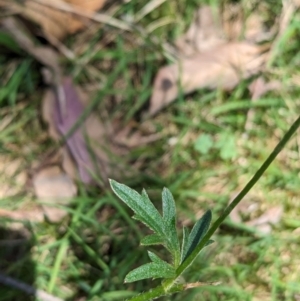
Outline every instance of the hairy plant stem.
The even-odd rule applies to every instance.
[[[267,169],[277,156],[282,150],[287,143],[300,126],[300,115],[277,145],[269,156],[242,190],[234,199],[225,209],[221,216],[215,221],[208,231],[199,244],[185,261],[177,268],[176,273],[176,277],[173,279],[165,280],[164,283],[165,283],[164,287],[167,287],[169,292],[172,292],[172,286],[174,286],[178,277],[189,267],[214,233],[220,225],[230,213],[247,194],[258,181]],[[143,301],[152,300],[161,296],[165,295],[166,293],[162,286],[159,286],[150,292],[155,293],[150,296],[147,291],[147,293],[143,293],[139,295],[128,300],[129,301]],[[151,297],[147,299],[148,295]]]

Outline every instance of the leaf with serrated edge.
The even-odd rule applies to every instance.
[[[150,251],[148,251],[148,255],[152,262],[153,261],[155,263],[157,263],[170,266],[171,268],[172,266],[170,265],[165,261],[161,259],[154,253]]]
[[[112,189],[117,196],[128,206],[135,212],[139,219],[155,232],[163,236],[163,222],[162,217],[152,203],[144,190],[141,195],[134,190],[123,184],[121,184],[113,180],[110,180],[110,184]]]
[[[176,216],[176,211],[175,202],[171,193],[169,189],[165,188],[164,187],[162,194],[162,203],[163,215],[163,219],[168,223],[172,222]]]
[[[125,278],[125,282],[133,282],[144,279],[153,278],[151,279],[162,278],[171,278],[175,277],[175,269],[170,265],[164,262],[162,263],[151,262],[151,263],[146,264],[139,267],[133,270],[127,274]]]
[[[182,262],[190,255],[199,243],[208,230],[212,217],[212,215],[211,210],[208,210],[196,223],[193,228],[189,236],[186,251],[183,255],[182,258],[183,258]]]
[[[175,262],[176,267],[179,263],[180,251],[180,246],[178,237],[176,229],[176,211],[175,202],[173,197],[172,194],[169,189],[165,188],[164,187],[162,194],[162,204],[164,225],[164,229],[166,240],[166,245],[167,249],[171,252]]]
[[[145,237],[141,240],[141,245],[146,245],[144,246],[153,245],[163,244],[163,240],[162,239],[159,235],[155,234],[151,234],[153,235],[149,235]]]

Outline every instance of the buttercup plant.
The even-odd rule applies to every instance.
[[[140,194],[134,190],[113,180],[110,180],[111,187],[115,194],[128,206],[133,210],[135,214],[133,218],[142,222],[153,231],[153,234],[146,236],[141,240],[141,244],[145,246],[156,245],[162,244],[171,254],[172,261],[168,263],[152,252],[147,251],[151,262],[143,265],[129,272],[125,278],[125,282],[132,282],[144,279],[153,278],[163,278],[161,284],[155,288],[128,299],[128,301],[143,301],[152,300],[167,295],[203,285],[204,284],[199,282],[193,283],[179,283],[179,279],[183,273],[194,261],[201,250],[214,242],[210,238],[233,209],[243,198],[257,182],[299,127],[300,125],[300,115],[266,160],[242,190],[235,198],[225,209],[219,218],[210,226],[212,214],[210,209],[196,222],[190,233],[187,228],[183,228],[183,239],[181,244],[180,244],[176,228],[176,211],[175,202],[171,193],[167,188],[164,188],[162,194],[162,215],[157,210],[149,198],[145,190]],[[213,283],[205,283],[208,285]]]

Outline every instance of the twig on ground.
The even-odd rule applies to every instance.
[[[37,298],[43,301],[62,301],[64,300],[49,294],[44,291],[37,289],[21,281],[5,275],[6,274],[0,273],[0,282],[4,285],[9,286],[15,289],[17,289],[24,292],[29,295],[33,295]]]
[[[124,22],[107,15],[106,14],[90,12],[76,7],[72,5],[67,4],[66,2],[60,1],[56,1],[55,3],[49,2],[45,3],[45,1],[37,0],[31,0],[42,5],[50,7],[69,13],[84,17],[94,21],[104,23],[123,30],[130,31],[132,30],[131,26],[130,26]]]

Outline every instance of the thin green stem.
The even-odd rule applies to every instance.
[[[148,292],[135,296],[127,301],[146,301],[155,299],[160,297],[166,295],[166,291],[163,287],[167,288],[167,292],[170,293],[177,292],[185,289],[181,287],[176,288],[175,284],[177,279],[194,260],[205,245],[220,225],[235,207],[252,188],[258,181],[267,169],[284,147],[290,139],[300,126],[300,115],[298,118],[292,125],[288,131],[277,145],[269,156],[258,170],[242,190],[226,208],[221,216],[217,219],[203,238],[199,244],[187,259],[177,268],[176,273],[176,277],[173,279],[166,279],[164,282],[164,286],[159,286],[155,288]]]
[[[214,223],[199,244],[187,259],[180,265],[176,271],[176,277],[180,276],[183,272],[194,260],[201,250],[205,245],[220,225],[230,213],[258,181],[267,169],[284,147],[290,139],[300,126],[300,115],[292,125],[288,131],[277,145],[269,156],[258,170],[242,190],[227,207],[222,214]]]

